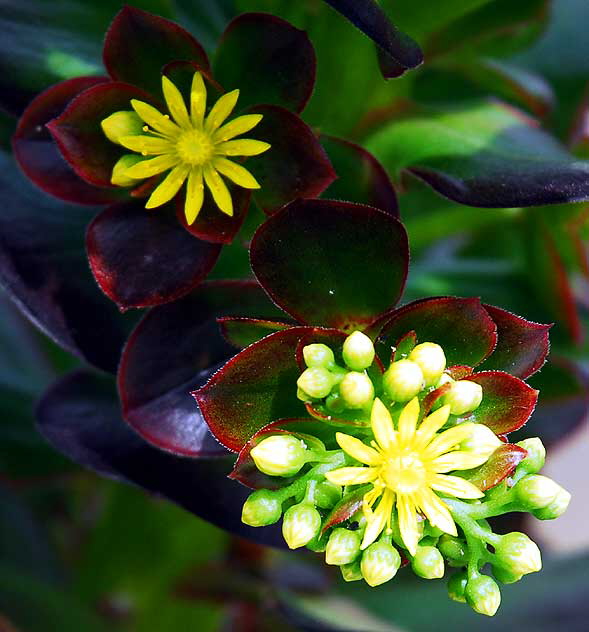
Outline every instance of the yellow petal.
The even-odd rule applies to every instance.
[[[355,459],[367,465],[375,466],[380,464],[383,461],[383,457],[374,449],[366,445],[358,439],[349,435],[338,432],[336,434],[336,440],[339,445],[344,451]]]
[[[485,463],[488,459],[488,454],[483,455],[464,451],[455,451],[439,456],[431,461],[431,465],[435,472],[447,472],[457,470],[466,470],[474,468]]]
[[[398,494],[397,499],[397,506],[399,526],[401,537],[406,547],[412,555],[415,555],[419,539],[419,532],[417,524],[417,511],[410,495],[404,494]]]
[[[417,397],[415,397],[405,405],[400,414],[398,425],[398,438],[400,443],[404,445],[410,442],[414,435],[420,411],[419,401]]]
[[[144,160],[127,169],[126,175],[132,178],[142,179],[151,177],[174,167],[179,161],[175,155],[171,154],[164,154],[148,160]]]
[[[131,136],[124,136],[119,139],[119,143],[124,147],[143,155],[159,155],[173,152],[174,148],[173,144],[168,140],[146,135],[135,135]]]
[[[389,411],[380,399],[376,398],[372,407],[371,414],[371,426],[376,440],[382,449],[386,451],[392,446],[397,446],[397,440],[393,425],[392,419]]]
[[[334,470],[325,473],[325,477],[332,483],[340,485],[351,485],[368,483],[376,479],[378,472],[376,468],[366,467],[345,467]]]
[[[179,135],[181,130],[174,122],[170,120],[169,116],[163,114],[153,106],[138,100],[132,99],[131,104],[135,111],[148,126],[157,131],[168,136],[173,137]]]
[[[433,479],[431,486],[436,491],[459,498],[468,499],[475,499],[484,496],[484,493],[476,486],[462,478],[443,474],[437,474]]]
[[[255,127],[261,120],[263,116],[259,114],[251,114],[240,116],[219,128],[213,135],[213,142],[218,143],[223,142],[249,131]]]
[[[259,189],[260,185],[251,173],[242,166],[224,158],[216,157],[213,161],[213,167],[220,173],[239,186],[248,189]]]
[[[236,140],[230,140],[216,145],[215,149],[218,154],[230,156],[253,156],[261,154],[270,149],[271,145],[265,142],[251,139],[240,139]]]
[[[378,506],[371,515],[367,525],[361,545],[362,551],[375,541],[382,532],[386,524],[390,521],[393,504],[394,495],[390,490],[386,489],[382,496]]]
[[[234,90],[221,96],[211,109],[205,121],[205,127],[207,131],[212,132],[218,129],[219,127],[226,119],[230,115],[236,104],[239,96],[239,90]]]
[[[186,179],[190,166],[181,164],[175,167],[158,186],[152,193],[145,206],[147,209],[157,207],[163,205],[174,197]]]
[[[207,97],[207,92],[203,77],[200,72],[196,72],[193,78],[192,83],[190,96],[191,108],[191,118],[192,122],[196,127],[201,128],[203,124],[206,107]]]
[[[178,89],[170,79],[168,79],[164,74],[162,77],[162,88],[168,109],[173,118],[179,126],[185,129],[192,127],[184,99]]]
[[[473,423],[462,423],[439,434],[425,449],[426,454],[431,457],[439,456],[447,452],[471,435],[474,425]]]
[[[422,448],[430,442],[438,431],[444,426],[448,419],[450,412],[450,406],[447,405],[440,408],[426,417],[419,426],[416,432],[416,448]]]
[[[447,533],[454,536],[457,536],[456,526],[449,510],[447,506],[431,489],[425,488],[418,495],[417,501],[421,510],[425,515],[432,526],[435,526]]]
[[[233,216],[233,203],[230,192],[220,176],[209,163],[204,168],[204,178],[207,186],[211,192],[214,200],[220,210],[230,216]]]
[[[185,214],[186,220],[189,225],[193,224],[197,217],[203,205],[204,193],[203,177],[202,168],[193,166],[188,177],[187,186],[185,206]]]

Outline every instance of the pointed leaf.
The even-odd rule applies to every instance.
[[[483,491],[489,490],[497,485],[506,478],[512,474],[516,467],[528,454],[525,449],[513,444],[508,443],[503,445],[496,449],[487,462],[476,469],[462,472],[463,477]]]
[[[344,498],[337,503],[323,522],[322,534],[330,528],[338,525],[349,519],[362,508],[364,495],[371,489],[370,485],[359,488],[351,492],[346,494]]]
[[[219,326],[222,334],[227,341],[234,346],[239,348],[243,348],[261,339],[270,333],[283,330],[292,326],[292,323],[280,322],[254,318],[232,317],[223,317],[218,319]]]

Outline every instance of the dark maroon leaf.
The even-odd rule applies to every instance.
[[[493,453],[487,462],[475,469],[463,472],[464,477],[483,491],[489,490],[497,485],[506,478],[512,474],[516,467],[528,454],[525,449],[513,444],[508,443],[501,446]]]
[[[298,321],[349,330],[365,326],[394,305],[402,292],[407,274],[408,254],[407,236],[402,225],[392,216],[371,207],[327,200],[298,200],[274,215],[259,228],[252,241],[250,255],[254,273],[275,302]]]
[[[254,192],[254,200],[267,213],[271,213],[295,199],[304,197],[313,198],[322,193],[335,179],[336,175],[326,153],[313,132],[298,116],[279,106],[265,105],[251,108],[251,112],[262,114],[263,118],[250,134],[252,138],[270,143],[272,148],[262,154],[248,159],[246,165],[262,187]]]
[[[219,326],[222,334],[227,341],[234,346],[239,348],[243,348],[261,339],[270,333],[286,329],[293,325],[288,323],[253,318],[233,317],[223,317],[218,319]]]
[[[161,92],[161,77],[164,66],[172,61],[192,61],[206,69],[209,65],[207,56],[203,48],[189,32],[173,22],[131,6],[125,6],[116,16],[107,32],[103,52],[104,65],[113,79],[136,85],[159,96]]]
[[[348,494],[338,502],[329,514],[323,523],[322,531],[323,533],[332,527],[342,523],[350,518],[362,508],[364,494],[371,488],[368,486],[363,486]]]
[[[384,326],[378,340],[379,355],[384,359],[388,359],[392,348],[398,340],[412,330],[416,332],[418,343],[433,342],[443,346],[448,366],[465,363],[474,367],[490,354],[494,348],[497,340],[496,326],[477,298],[435,297],[412,302],[394,311]]]
[[[296,112],[302,111],[311,95],[315,81],[316,60],[313,47],[306,33],[296,28],[284,20],[272,15],[260,13],[247,13],[239,16],[230,23],[221,38],[214,62],[214,75],[226,91],[240,89],[239,106],[244,107],[260,104],[278,105]]]
[[[535,408],[538,398],[538,391],[532,388],[520,379],[500,371],[485,371],[483,372],[475,373],[465,379],[478,383],[482,387],[483,393],[482,403],[474,412],[467,415],[468,420],[485,424],[499,435],[507,434],[520,428],[527,422]]]
[[[262,529],[251,528],[241,523],[241,506],[250,492],[227,478],[233,459],[187,459],[168,454],[147,444],[121,420],[116,391],[112,380],[79,370],[57,382],[42,398],[37,409],[38,428],[44,437],[59,451],[81,465],[115,480],[134,484],[153,494],[166,498],[204,519],[235,534],[244,536],[269,545],[284,546],[279,529],[270,527]]]
[[[338,199],[370,205],[385,211],[394,216],[399,217],[399,210],[395,191],[389,177],[383,167],[372,155],[360,146],[345,140],[325,135],[321,135],[320,140],[330,159],[338,177],[323,193],[323,197],[331,199]]]
[[[196,239],[187,232],[176,219],[173,202],[154,210],[145,210],[143,201],[133,201],[112,206],[99,213],[88,227],[86,238],[88,257],[94,275],[103,292],[123,310],[134,307],[146,307],[165,303],[184,296],[204,279],[217,260],[221,246]]]
[[[100,188],[90,185],[76,175],[61,155],[55,142],[44,125],[51,120],[60,115],[71,100],[86,89],[105,82],[107,78],[95,77],[81,77],[62,82],[48,89],[36,97],[28,106],[20,119],[12,140],[14,155],[24,173],[41,189],[61,199],[84,204],[101,204],[113,202],[120,196],[119,190],[112,188]]]

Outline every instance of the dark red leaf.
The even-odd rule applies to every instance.
[[[362,508],[363,498],[369,487],[363,486],[349,493],[337,503],[323,522],[322,534],[330,528],[338,525],[349,519]]]
[[[92,271],[102,291],[123,310],[133,307],[147,307],[172,301],[186,294],[205,278],[217,260],[221,246],[199,240],[190,235],[177,221],[172,203],[154,210],[145,210],[143,201],[134,201],[112,206],[101,212],[88,227],[86,238],[87,251]]]
[[[252,241],[250,255],[254,273],[275,302],[298,321],[346,330],[361,328],[395,305],[403,289],[407,273],[408,255],[407,237],[402,225],[392,216],[371,207],[326,200],[298,200],[274,215],[259,228]]]
[[[513,473],[516,467],[528,454],[525,449],[513,444],[508,443],[499,447],[491,456],[487,462],[475,469],[463,472],[463,476],[469,481],[483,491],[489,490],[497,485]]]
[[[264,320],[255,318],[231,317],[223,317],[218,319],[219,326],[222,334],[227,341],[234,346],[239,348],[243,348],[261,339],[270,333],[283,330],[289,328],[293,324],[268,320]]]

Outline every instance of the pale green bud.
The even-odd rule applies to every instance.
[[[307,461],[307,451],[304,442],[294,436],[284,434],[267,437],[251,449],[250,453],[258,470],[271,476],[289,477],[297,474]]]
[[[571,499],[571,495],[568,491],[561,487],[555,499],[545,507],[532,511],[535,517],[541,520],[547,520],[556,519],[566,511]]]
[[[476,454],[481,456],[484,462],[494,453],[497,448],[503,444],[494,432],[484,424],[476,423],[473,427],[470,435],[460,443],[460,450]]]
[[[493,567],[493,574],[497,580],[504,584],[512,584],[520,581],[523,575],[514,573],[510,571],[503,567],[497,565]]]
[[[375,356],[375,350],[371,339],[360,331],[355,331],[344,340],[342,355],[347,366],[354,371],[361,371],[371,366]]]
[[[125,154],[116,162],[113,168],[111,176],[111,183],[116,186],[127,187],[137,184],[138,180],[130,177],[126,175],[127,170],[139,162],[143,160],[143,157],[137,154]]]
[[[352,563],[340,566],[340,570],[343,578],[345,582],[357,581],[363,579],[360,562],[361,561],[357,560]]]
[[[314,344],[306,345],[303,349],[303,355],[306,366],[311,368],[316,367],[331,368],[335,362],[333,351],[325,344],[316,343]]]
[[[495,545],[495,554],[498,564],[514,575],[523,575],[538,571],[542,569],[541,554],[539,548],[527,535],[517,532],[513,532],[501,537],[499,543]]]
[[[371,380],[366,374],[352,371],[344,377],[339,386],[339,392],[347,408],[354,409],[359,409],[367,407],[374,400],[374,387]]]
[[[280,518],[282,514],[282,509],[281,502],[272,491],[262,489],[254,492],[247,498],[243,506],[242,513],[242,522],[248,525],[255,527],[265,526],[276,523]]]
[[[340,566],[351,563],[356,559],[360,552],[361,539],[358,533],[344,528],[337,528],[331,534],[327,544],[326,551],[325,560],[327,564]]]
[[[437,546],[443,556],[448,560],[451,565],[458,565],[463,566],[467,560],[467,553],[468,549],[464,540],[445,534],[440,537]]]
[[[421,369],[418,364],[408,359],[404,359],[393,363],[383,375],[383,386],[386,393],[391,400],[402,403],[407,402],[417,395],[424,388],[424,377]]]
[[[440,398],[442,405],[450,405],[450,412],[454,415],[462,415],[477,409],[482,400],[483,394],[481,386],[477,383],[467,380],[460,380],[452,383],[449,390]]]
[[[382,541],[378,541],[367,547],[363,553],[360,564],[363,577],[368,584],[373,587],[384,583],[392,579],[396,574],[401,564],[401,559],[397,550],[389,543]]]
[[[457,602],[466,603],[465,591],[468,579],[466,571],[462,571],[453,574],[450,578],[447,585],[448,594],[451,599]]]
[[[316,484],[313,499],[315,504],[321,508],[328,509],[334,506],[342,497],[342,487],[326,480]]]
[[[282,527],[282,534],[289,548],[294,549],[299,548],[307,544],[317,536],[321,528],[321,517],[319,513],[313,505],[304,502],[297,505],[292,506],[285,512]]]
[[[521,504],[528,510],[540,509],[546,507],[554,501],[562,488],[556,482],[549,478],[542,475],[534,474],[523,477],[516,485],[513,490]]]
[[[539,472],[544,465],[546,454],[545,448],[540,438],[535,437],[533,438],[528,438],[515,444],[527,450],[528,455],[518,466],[518,470],[523,470],[531,474]]]
[[[419,546],[411,562],[412,569],[418,576],[427,579],[437,579],[443,577],[444,573],[444,561],[441,553],[435,546]]]
[[[488,616],[493,616],[498,609],[501,601],[501,596],[499,588],[495,581],[491,578],[485,575],[481,575],[468,581],[466,585],[465,594],[466,600],[473,609],[480,614]]]
[[[119,139],[125,136],[142,134],[144,123],[140,117],[133,111],[117,111],[101,121],[101,126],[104,133],[109,140],[115,143],[119,144]]]
[[[422,371],[426,386],[431,386],[437,383],[446,367],[446,358],[443,350],[441,346],[437,344],[429,342],[425,342],[417,345],[410,353],[408,359],[418,364]]]
[[[328,396],[334,383],[331,373],[325,368],[321,367],[313,367],[305,370],[299,377],[297,381],[297,385],[301,390],[312,398],[317,399],[321,399]]]
[[[445,384],[449,383],[453,383],[455,381],[450,375],[446,373],[442,373],[442,374],[438,380],[434,385],[436,389],[439,388]]]
[[[330,368],[330,371],[334,385],[340,384],[343,379],[347,374],[348,370],[336,364]]]

